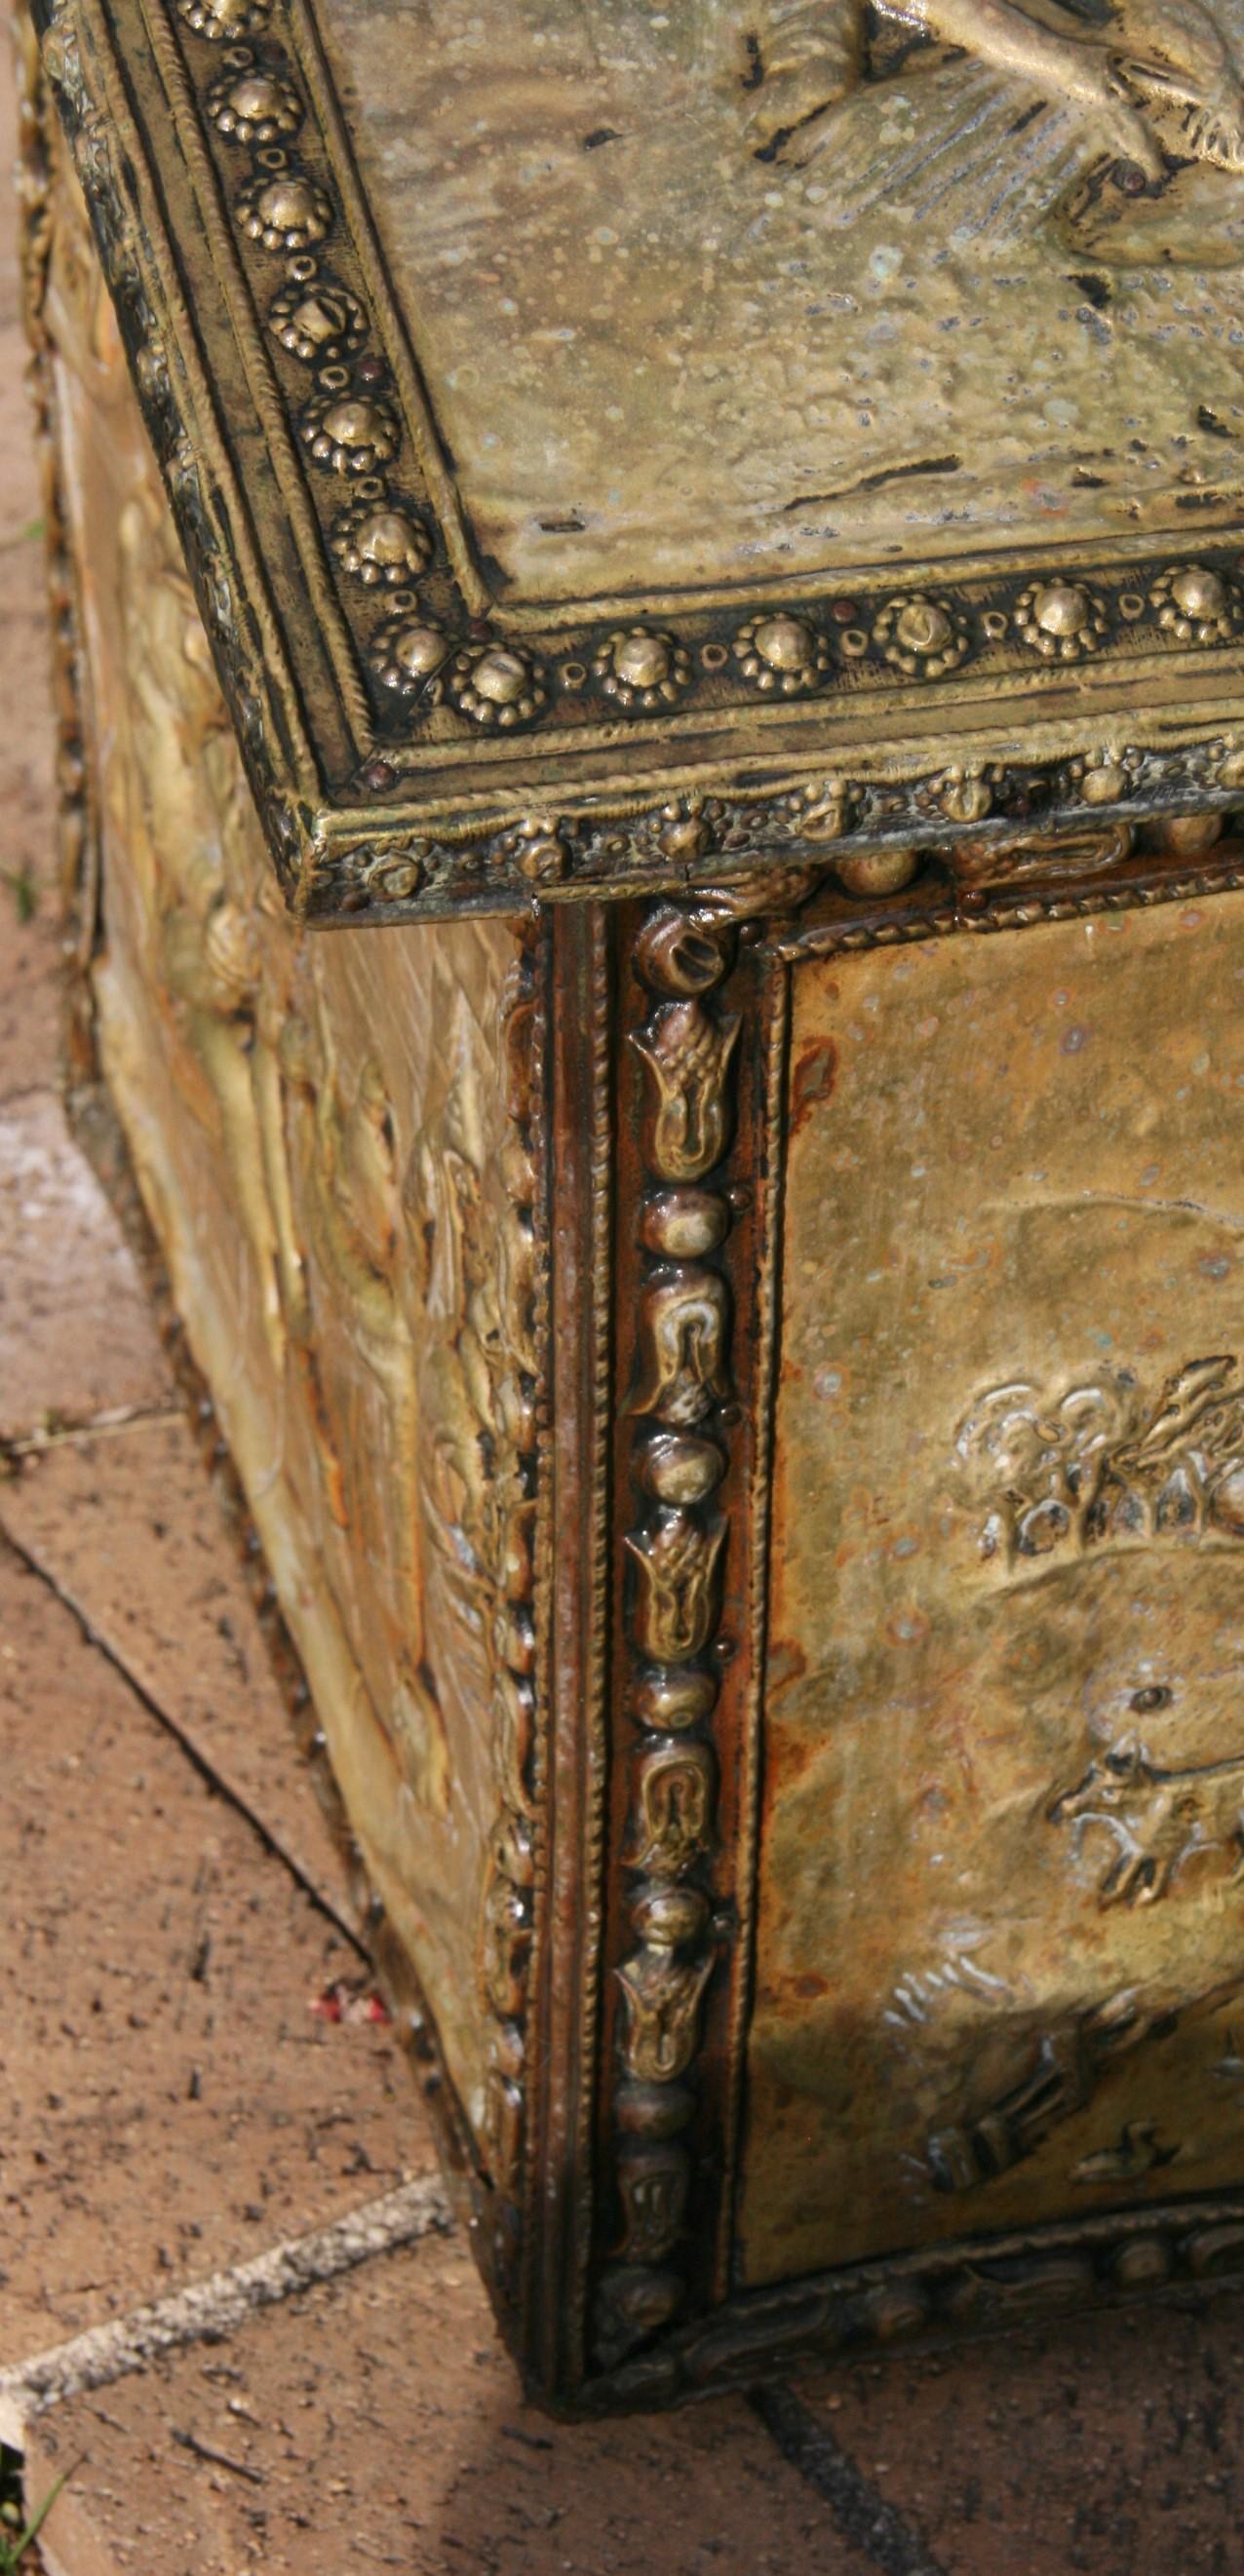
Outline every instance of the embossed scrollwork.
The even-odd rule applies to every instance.
[[[664,1514],[653,1527],[625,1540],[640,1582],[635,1611],[635,1633],[643,1649],[655,1662],[678,1662],[698,1654],[709,1641],[715,1627],[718,1571],[725,1533],[724,1526],[707,1531],[691,1512],[677,1510]]]
[[[480,1418],[488,1422],[489,1473],[475,1549],[490,1579],[485,1631],[492,1675],[491,1737],[493,1774],[500,1810],[492,1840],[482,1902],[479,1943],[479,1983],[490,2016],[484,2130],[499,2215],[493,2259],[504,2276],[516,2232],[509,2217],[519,2193],[523,2160],[527,1990],[533,1934],[535,1806],[533,1784],[536,1720],[533,1530],[535,1512],[537,1371],[534,1119],[535,972],[527,950],[511,970],[503,1002],[509,1133],[500,1168],[509,1208],[497,1252],[498,1333],[485,1345],[490,1385],[481,1397]]]
[[[682,2305],[686,2285],[672,2258],[686,2227],[694,2171],[684,2134],[696,2108],[693,2073],[721,1936],[706,1878],[716,1847],[717,1760],[709,1734],[719,1694],[715,1665],[730,1531],[720,1498],[734,1404],[731,1290],[719,1259],[735,1217],[723,1170],[733,1141],[740,1016],[720,999],[737,951],[736,917],[756,904],[755,885],[686,911],[655,906],[638,930],[633,965],[652,1002],[631,1042],[645,1079],[641,1145],[647,1187],[638,1221],[647,1267],[641,1296],[629,1408],[637,1426],[632,1463],[643,1512],[623,1539],[629,1578],[629,1638],[637,1664],[628,1706],[641,1734],[633,1758],[631,1824],[624,1865],[633,1875],[626,1920],[634,1943],[618,1965],[621,2082],[614,2109],[625,2143],[615,2166],[622,2239],[601,2283],[596,2310],[597,2351],[603,2362],[619,2362]]]
[[[677,2148],[649,2147],[633,2150],[619,2159],[618,2182],[625,2215],[625,2233],[620,2252],[627,2261],[644,2265],[660,2263],[680,2235],[685,2213],[688,2184],[686,2160]]]
[[[727,1358],[730,1323],[730,1292],[721,1273],[687,1264],[676,1275],[655,1285],[646,1302],[640,1330],[640,1378],[632,1409],[673,1425],[691,1426],[703,1421],[716,1405],[730,1399],[731,1383]]]
[[[715,1769],[711,1751],[698,1741],[657,1745],[646,1758],[638,1778],[637,1831],[632,1865],[653,1876],[677,1876],[709,1849]]]
[[[645,1132],[645,1159],[661,1178],[676,1182],[697,1180],[720,1160],[728,1140],[729,1075],[740,1026],[737,1014],[711,1018],[696,999],[669,1004],[649,1030],[635,1033],[631,1041],[648,1071],[653,1095]]]
[[[698,2044],[700,2004],[715,1963],[712,1949],[701,1946],[708,1921],[708,1903],[696,1888],[683,1886],[646,1890],[633,1906],[632,1918],[643,1944],[617,1970],[627,2010],[622,2052],[626,2072],[641,2084],[670,2085],[689,2070]]]

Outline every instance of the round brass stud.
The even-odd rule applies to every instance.
[[[721,1481],[725,1463],[720,1450],[713,1441],[688,1433],[660,1433],[651,1440],[640,1459],[643,1485],[654,1498],[675,1509],[684,1509],[705,1502]]]
[[[928,2295],[917,2282],[908,2282],[879,2287],[868,2293],[862,2302],[861,2311],[867,2329],[882,2343],[894,2342],[909,2334],[919,2332],[929,2321],[931,2305]]]
[[[771,695],[789,696],[816,688],[832,667],[828,641],[805,620],[782,612],[752,618],[736,632],[731,649],[744,677],[759,691]]]
[[[303,109],[299,95],[288,82],[268,70],[252,69],[227,75],[211,84],[206,94],[206,110],[221,135],[240,144],[267,144],[293,135],[302,121]]]
[[[700,1935],[707,1927],[709,1912],[708,1901],[698,1888],[688,1885],[650,1885],[638,1894],[632,1905],[632,1920],[641,1939],[654,1947],[672,1949]]]
[[[914,879],[919,863],[918,853],[911,848],[885,849],[845,856],[835,863],[835,873],[844,887],[853,894],[863,897],[884,898],[903,890]]]
[[[1162,818],[1146,826],[1144,836],[1146,844],[1168,854],[1183,857],[1201,855],[1221,839],[1225,828],[1225,817],[1221,814],[1190,814]]]
[[[519,873],[531,883],[558,883],[568,873],[571,862],[571,851],[556,822],[549,818],[529,819],[515,836],[513,851],[514,863]]]
[[[1072,660],[1095,650],[1109,631],[1109,618],[1103,599],[1084,585],[1068,582],[1030,584],[1016,601],[1013,624],[1022,642],[1048,659]]]
[[[314,400],[302,414],[299,424],[300,435],[315,461],[343,474],[367,474],[396,455],[400,440],[400,426],[392,409],[372,395],[335,395]]]
[[[268,314],[269,326],[285,350],[306,365],[352,357],[366,344],[367,318],[356,296],[326,278],[309,284],[291,283],[275,297]]]
[[[678,2084],[629,2081],[619,2086],[614,2098],[615,2115],[619,2129],[625,2134],[660,2141],[675,2137],[687,2126],[695,2108],[695,2095],[686,2087]]]
[[[271,13],[271,0],[176,0],[178,15],[194,31],[210,41],[235,41],[241,37],[262,32],[268,24]]]
[[[934,678],[958,667],[970,652],[970,636],[965,624],[946,603],[920,594],[903,599],[890,599],[879,612],[872,629],[872,641],[888,664],[908,677]]]
[[[423,869],[420,863],[409,855],[395,855],[383,856],[367,870],[367,882],[369,892],[383,900],[394,902],[410,900],[418,891],[423,879]]]
[[[718,1685],[715,1677],[694,1667],[681,1667],[676,1669],[650,1671],[639,1680],[632,1697],[632,1709],[639,1722],[655,1730],[677,1732],[699,1723],[711,1713],[718,1695]]]
[[[237,200],[238,216],[247,235],[269,251],[300,252],[327,236],[333,221],[333,206],[327,194],[307,176],[284,173],[242,191]]]
[[[449,693],[457,707],[475,723],[490,728],[512,729],[537,717],[547,702],[547,687],[542,668],[508,645],[485,644],[461,650],[456,656],[448,680]]]
[[[645,1202],[640,1223],[641,1238],[646,1248],[659,1257],[675,1260],[699,1259],[722,1244],[729,1227],[729,1210],[720,1193],[688,1186],[655,1194]]]
[[[1201,645],[1230,641],[1239,623],[1239,597],[1233,585],[1222,574],[1203,566],[1194,564],[1168,568],[1153,585],[1148,598],[1161,628],[1179,642]]]
[[[333,520],[329,533],[330,546],[346,572],[368,587],[394,588],[418,578],[426,569],[434,550],[427,526],[405,505],[363,503],[350,504]]]
[[[1080,800],[1091,807],[1104,808],[1125,800],[1135,791],[1137,769],[1135,752],[1131,750],[1104,749],[1070,764],[1070,775],[1078,784]]]
[[[713,840],[712,823],[703,810],[703,800],[695,796],[684,803],[674,802],[664,807],[657,836],[662,855],[683,864],[696,862],[710,850]]]
[[[1226,587],[1220,576],[1196,565],[1182,568],[1173,578],[1171,588],[1173,602],[1182,614],[1194,619],[1202,620],[1220,616],[1226,602]]]
[[[1127,2288],[1144,2288],[1160,2283],[1168,2278],[1173,2268],[1171,2248],[1159,2235],[1132,2237],[1121,2245],[1114,2257],[1111,2268],[1114,2279]]]
[[[1086,593],[1075,586],[1052,585],[1036,593],[1033,604],[1033,620],[1038,631],[1060,640],[1076,635],[1083,629],[1089,614],[1089,604]]]
[[[690,657],[684,647],[668,634],[639,627],[611,632],[593,658],[592,672],[604,692],[625,710],[651,711],[672,703],[686,687],[691,677]]]
[[[369,661],[379,680],[404,700],[410,700],[429,687],[450,655],[451,645],[443,631],[429,620],[405,613],[388,619],[375,631],[369,650]]]

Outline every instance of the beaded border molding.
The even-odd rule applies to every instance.
[[[607,601],[552,625],[491,597],[374,234],[308,0],[37,0],[46,67],[68,130],[133,371],[277,866],[291,903],[318,922],[510,909],[540,897],[685,889],[730,867],[901,843],[938,847],[964,830],[1058,829],[1106,803],[1130,816],[1228,805],[1244,784],[1244,527],[1076,555],[1056,546],[1010,570],[912,569],[792,598],[740,589],[722,605],[662,590],[637,615]]]

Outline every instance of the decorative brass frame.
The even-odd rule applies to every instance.
[[[973,904],[939,878],[852,906],[822,878],[807,921],[794,917],[819,883],[816,873],[709,890],[685,906],[617,912],[618,993],[605,1023],[617,1089],[616,1270],[611,1289],[619,1358],[611,1403],[600,1403],[598,1437],[617,1424],[613,1524],[612,1822],[606,1862],[592,2262],[576,2382],[556,2391],[579,2412],[671,2403],[811,2356],[852,2355],[911,2336],[934,2342],[1096,2302],[1114,2302],[1244,2272],[1244,2196],[1218,2194],[999,2232],[740,2293],[732,2280],[732,2222],[754,1942],[762,1752],[761,1682],[768,1594],[768,1500],[780,1290],[791,977],[802,961],[832,953],[1180,901],[1244,887],[1244,845],[1224,841],[1198,867],[1109,859],[1100,876],[1058,881],[1056,856],[1034,844],[1012,860],[1025,885],[982,891]],[[654,1230],[651,1200],[675,1198],[636,1105],[631,1053],[652,1066],[662,1013],[681,1013],[688,976],[719,1033],[739,1015],[738,1074],[717,1130],[718,1156],[685,1186],[693,1205],[718,1193],[728,1208],[716,1246],[679,1258],[665,1205]],[[722,1337],[690,1445],[709,1432],[723,1450],[720,1480],[691,1477],[689,1503],[661,1495],[677,1461],[651,1471],[651,1446],[675,1447],[690,1415],[652,1400],[652,1307],[683,1295],[705,1306],[694,1272],[707,1260],[720,1266]],[[655,1674],[643,1555],[645,1524],[690,1513],[724,1528],[726,1577],[720,1604],[708,1581],[686,1671],[676,1658]],[[644,1767],[697,1740],[712,1745],[717,1800],[695,1850],[675,1846],[656,1871],[636,1832],[645,1822]],[[633,2062],[634,2020],[619,2003],[639,1961],[646,1977],[673,1963],[669,1994],[678,2045],[666,2070]],[[676,1078],[700,1083],[713,1058],[678,1018],[664,1052]],[[708,1902],[654,1922],[652,1897],[700,1888]],[[717,1639],[728,1651],[701,1698],[683,1685],[714,1666]],[[644,2158],[663,2166],[645,2197]]]
[[[65,118],[145,410],[276,862],[291,901],[313,921],[384,920],[720,881],[732,869],[892,845],[945,846],[962,832],[1064,827],[1108,806],[1119,817],[1228,806],[1244,781],[1244,654],[1238,537],[1160,547],[1138,538],[1070,557],[1066,545],[937,568],[860,569],[851,596],[665,593],[644,602],[638,663],[625,655],[635,603],[599,600],[556,616],[493,598],[476,554],[357,181],[308,0],[36,0],[48,69]],[[1093,652],[1049,662],[1032,649],[1032,592],[1057,581],[1092,603]],[[1169,582],[1181,566],[1209,573],[1221,613],[1194,626],[1170,615]],[[407,535],[385,559],[358,553],[360,506],[397,511]],[[776,664],[755,646],[765,619],[786,635]],[[401,576],[419,566],[419,603]]]

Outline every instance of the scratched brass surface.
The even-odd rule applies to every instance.
[[[701,0],[661,13],[636,0],[496,0],[423,14],[412,117],[411,17],[402,0],[323,0],[323,22],[373,208],[479,551],[498,565],[509,604],[792,581],[849,567],[1131,534],[1137,522],[1179,533],[1192,490],[1208,527],[1238,504],[1240,401],[1231,343],[1244,230],[1240,185],[1167,127],[1187,163],[1156,201],[1102,181],[1110,157],[1164,169],[1146,106],[1105,95],[1111,59],[1189,54],[1206,40],[1190,8],[980,9],[963,0],[865,12],[861,0],[805,0],[802,7]],[[1224,58],[1211,78],[1224,123],[1240,120],[1239,87]],[[1239,0],[1219,0],[1214,21],[1239,60],[1244,36]]]
[[[479,1982],[479,1927],[498,1800],[487,1730],[496,1563],[484,1455],[501,1490],[505,1443],[494,1414],[511,1219],[498,1171],[507,1130],[500,1050],[503,986],[516,942],[501,922],[329,942],[296,931],[281,905],[142,427],[71,174],[60,169],[46,317],[55,345],[62,476],[71,519],[85,634],[89,764],[103,852],[103,916],[93,979],[101,1057],[196,1357],[210,1385],[302,1658],[365,1863],[435,2005],[450,2071],[477,2128],[486,2126],[488,2012]]]
[[[1244,1698],[1244,1370],[1241,1366],[1244,900],[1213,901],[796,965],[793,1005],[755,2012],[750,2034],[741,2249],[750,2284],[876,2252],[1237,2183],[1244,2158]]]

